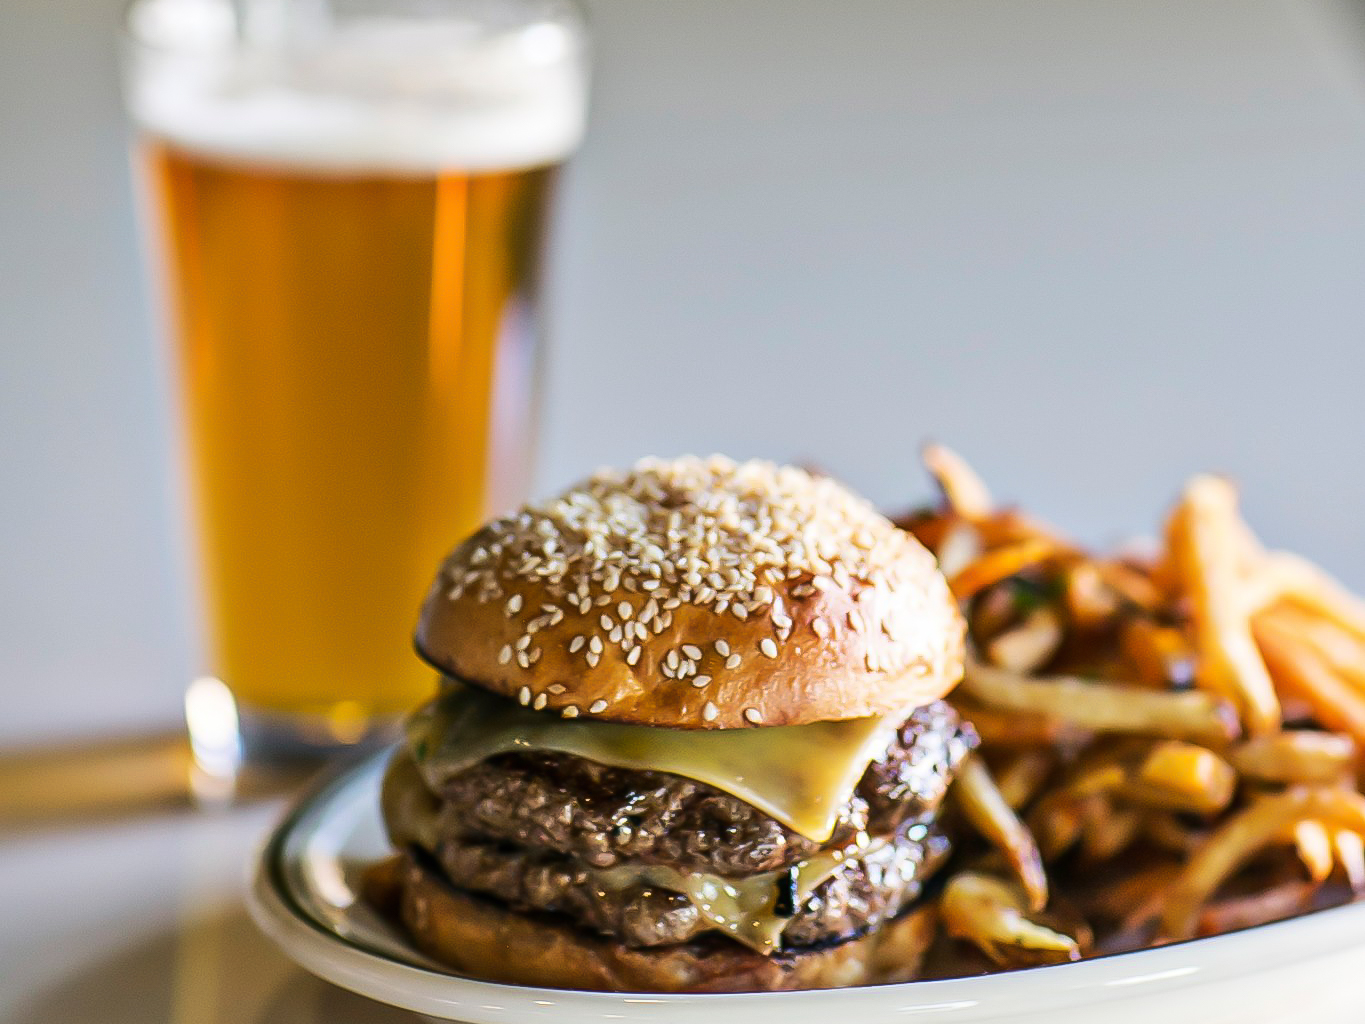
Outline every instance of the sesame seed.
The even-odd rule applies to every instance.
[[[579,709],[573,705],[567,705],[561,712],[562,717],[567,718],[575,718],[580,714]]]
[[[730,653],[730,648],[727,642],[723,639],[719,639],[714,642],[714,648],[717,654],[723,657],[728,657]]]
[[[851,610],[848,614],[847,618],[849,627],[855,632],[859,632],[863,630],[864,624],[862,616],[855,610]]]
[[[590,651],[586,656],[587,664],[591,667],[596,667],[600,660],[600,656],[597,652]]]
[[[587,643],[587,638],[583,635],[579,634],[574,636],[569,645],[568,650],[570,654],[576,653]]]
[[[603,711],[608,707],[608,702],[603,699],[599,699],[591,704],[589,708],[589,713],[598,714]]]
[[[535,698],[532,704],[533,710],[543,710],[546,706],[548,702],[548,697],[546,693],[540,693]]]
[[[702,656],[702,652],[700,648],[692,644],[684,644],[681,649],[684,656],[695,661],[700,660]]]
[[[531,699],[531,692],[528,686],[522,686],[518,692],[518,702],[524,706],[529,704]]]
[[[566,688],[563,684],[555,683],[547,687],[547,692],[554,695],[560,695],[566,692]]]
[[[670,649],[665,657],[664,663],[668,668],[676,670],[679,663],[679,655],[677,649]]]
[[[638,647],[634,647],[628,654],[626,660],[628,665],[635,666],[640,659],[642,648]]]
[[[518,651],[516,655],[516,659],[519,666],[524,669],[529,669],[531,663],[527,651]]]
[[[619,635],[621,647],[673,628],[670,612],[686,603],[745,620],[768,612],[775,638],[786,638],[794,624],[783,599],[797,600],[818,592],[857,587],[860,612],[849,628],[891,633],[898,603],[887,600],[889,588],[928,554],[869,505],[829,479],[764,462],[737,463],[718,457],[669,460],[646,459],[627,471],[602,471],[574,489],[491,522],[477,547],[447,561],[438,584],[452,600],[473,598],[482,603],[498,602],[509,619],[527,607],[526,593],[535,594],[535,616],[499,660],[505,665],[525,651],[527,663],[536,663],[529,639],[564,620],[566,610],[597,615],[604,637]],[[710,648],[729,666],[733,652],[709,638],[678,637],[683,646]],[[555,639],[577,654],[586,642],[568,635]],[[638,611],[620,590],[647,595]],[[831,623],[813,624],[816,635],[829,636]],[[693,675],[699,659],[686,650]]]
[[[742,657],[738,652],[730,654],[725,663],[725,667],[732,670],[740,665],[742,661]]]
[[[697,675],[692,681],[692,686],[699,688],[703,688],[711,682],[712,677],[708,675]]]
[[[814,633],[819,637],[823,639],[828,637],[830,633],[830,625],[825,619],[817,618],[812,621],[811,626]]]
[[[621,643],[623,636],[623,632],[620,624],[613,627],[608,635],[608,641],[613,644],[617,644]]]
[[[707,701],[702,708],[702,716],[705,721],[714,721],[718,715],[718,709],[715,702]]]
[[[513,652],[511,645],[504,645],[501,650],[498,657],[499,664],[506,665],[512,660]]]
[[[778,650],[775,642],[769,637],[764,637],[760,643],[760,649],[764,655],[771,659],[777,658],[778,654]]]
[[[752,724],[757,725],[761,723],[762,719],[761,713],[755,708],[749,707],[744,710],[743,715],[746,720]]]
[[[588,647],[590,655],[600,655],[604,649],[604,644],[599,635],[593,635],[588,642]]]

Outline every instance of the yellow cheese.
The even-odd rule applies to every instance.
[[[836,873],[849,853],[867,853],[886,844],[884,840],[868,841],[865,834],[860,834],[861,849],[825,851],[785,869],[735,879],[704,873],[683,873],[664,866],[624,866],[590,872],[590,878],[605,891],[618,891],[646,884],[686,895],[709,925],[765,955],[775,952],[792,913],[780,914],[777,909],[778,893],[790,884],[788,873],[795,875],[791,911],[798,910],[817,887]]]
[[[411,718],[407,741],[421,772],[433,789],[439,792],[444,780],[486,759],[509,752],[553,751],[624,769],[661,771],[705,783],[743,800],[798,833],[820,843],[829,840],[839,815],[870,762],[888,747],[907,710],[877,717],[805,725],[733,730],[678,730],[561,717],[531,710],[473,687],[454,686]]]

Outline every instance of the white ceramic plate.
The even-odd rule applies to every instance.
[[[860,1024],[994,1021],[1105,1024],[1218,1024],[1235,1021],[1282,1021],[1353,1024],[1365,1020],[1365,904],[1352,905],[1241,932],[1067,965],[970,978],[819,992],[724,995],[613,994],[531,988],[478,981],[450,974],[407,946],[403,938],[357,898],[358,876],[363,866],[389,853],[378,811],[378,790],[386,755],[380,755],[323,784],[288,814],[261,852],[249,896],[250,911],[262,929],[305,969],[344,988],[433,1018],[483,1024],[661,1022],[824,1024],[841,1019]]]

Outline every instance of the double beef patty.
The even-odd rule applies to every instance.
[[[744,801],[702,783],[663,773],[612,768],[563,754],[504,755],[474,766],[450,780],[442,791],[441,834],[459,838],[503,841],[525,849],[551,850],[599,869],[631,861],[736,877],[775,870],[827,848],[843,847],[860,830],[877,837],[891,834],[902,823],[935,812],[959,764],[977,742],[974,732],[941,700],[915,710],[902,725],[885,751],[869,765],[849,803],[843,808],[834,835],[824,845],[801,836]]]
[[[915,709],[863,775],[829,842],[821,844],[801,836],[747,803],[707,785],[665,773],[612,768],[569,755],[554,753],[500,755],[453,776],[434,797],[435,822],[426,843],[454,886],[490,896],[518,909],[566,914],[585,927],[638,947],[688,941],[708,928],[687,897],[646,885],[608,891],[592,883],[592,869],[653,865],[736,878],[782,869],[826,849],[843,849],[860,833],[890,841],[865,853],[854,853],[793,912],[782,939],[787,947],[808,946],[850,937],[892,916],[909,904],[946,851],[946,841],[928,828],[959,765],[977,742],[974,732],[942,701]]]
[[[460,888],[492,897],[519,910],[565,914],[591,930],[613,936],[628,946],[647,947],[682,943],[699,937],[714,927],[686,896],[646,882],[605,889],[599,872],[562,856],[459,841],[442,842],[435,858],[450,879],[457,879]],[[790,917],[782,935],[785,948],[817,946],[849,938],[896,916],[917,898],[925,881],[936,870],[949,851],[948,839],[925,824],[910,824],[887,841],[853,853],[798,906],[792,903]],[[786,878],[783,872],[773,883],[779,890]]]

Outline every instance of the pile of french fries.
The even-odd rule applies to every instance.
[[[970,625],[966,676],[952,699],[983,741],[954,786],[952,805],[982,840],[941,891],[940,912],[947,934],[970,942],[999,967],[1044,964],[1246,927],[1365,895],[1365,799],[1360,790],[1358,753],[1365,744],[1365,603],[1299,556],[1265,550],[1240,515],[1235,489],[1221,477],[1199,476],[1188,483],[1170,515],[1158,550],[1141,554],[1094,555],[1015,509],[997,507],[977,473],[946,447],[929,446],[924,459],[943,496],[940,505],[902,520],[936,555]]]

